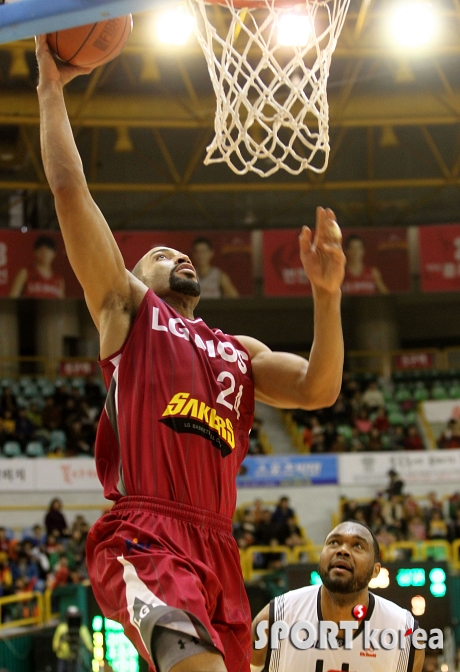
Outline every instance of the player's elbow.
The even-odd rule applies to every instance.
[[[325,389],[316,391],[312,391],[304,396],[300,401],[299,408],[303,410],[312,411],[328,408],[334,405],[340,393],[340,385],[338,388],[330,389]]]

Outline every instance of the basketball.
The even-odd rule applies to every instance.
[[[116,57],[123,50],[132,30],[132,14],[124,16],[47,34],[47,41],[52,52],[62,60],[72,65],[83,67],[92,67],[104,64]]]

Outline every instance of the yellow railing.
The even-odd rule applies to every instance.
[[[292,548],[285,546],[252,546],[240,551],[240,555],[242,571],[245,581],[250,581],[256,578],[275,571],[274,569],[260,569],[253,566],[253,558],[255,554],[266,554],[275,553],[284,555],[283,565],[306,562],[311,563],[317,563],[323,546],[309,542]],[[450,563],[452,571],[460,571],[460,538],[451,543],[443,540],[434,540],[422,542],[401,541],[392,543],[388,546],[380,545],[382,562],[389,562],[398,560],[399,550],[411,550],[411,559],[406,562],[415,562],[430,559],[430,551],[434,549],[442,550],[443,559]]]
[[[59,612],[52,612],[52,590],[46,589],[43,595],[43,623],[47,623],[53,620],[58,619],[60,615]]]
[[[43,594],[35,592],[27,592],[0,598],[0,631],[15,627],[21,627],[31,625],[41,625],[44,621]],[[21,618],[13,617],[5,622],[5,611],[4,607],[7,605],[20,605],[25,602],[30,604],[23,606],[23,614]],[[30,609],[31,615],[27,616],[23,615]]]

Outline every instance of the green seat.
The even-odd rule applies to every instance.
[[[411,425],[416,423],[417,419],[417,412],[415,411],[410,411],[405,414],[404,423],[406,426]]]
[[[405,423],[404,415],[399,411],[397,412],[393,412],[388,415],[388,419],[391,425],[404,425]]]
[[[436,384],[432,389],[432,399],[437,400],[444,400],[448,398],[448,395],[446,389],[442,385],[438,384]]]
[[[3,447],[3,454],[7,457],[18,457],[22,455],[21,446],[17,441],[7,441]]]
[[[65,432],[61,430],[56,429],[51,431],[49,438],[50,441],[49,450],[53,451],[57,448],[63,449],[66,447],[67,437]]]
[[[423,382],[419,381],[416,385],[413,394],[413,399],[418,402],[424,401],[428,399],[429,399],[429,391]]]
[[[43,457],[45,454],[44,445],[39,441],[32,441],[27,444],[26,449],[26,455],[29,457]]]
[[[336,430],[338,434],[342,436],[346,439],[351,439],[352,435],[352,428],[348,425],[339,425]]]
[[[453,380],[451,385],[448,391],[449,397],[449,398],[454,399],[460,399],[460,381],[456,380]]]
[[[392,414],[390,413],[400,412],[400,407],[398,403],[394,401],[390,402],[385,403],[385,409],[387,413],[387,415]]]
[[[412,398],[412,396],[411,392],[408,387],[401,385],[396,389],[394,396],[394,399],[398,402],[403,402],[408,400]]]

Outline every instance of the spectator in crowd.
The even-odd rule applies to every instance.
[[[8,441],[12,441],[16,440],[16,421],[13,412],[9,408],[3,411],[3,416],[0,420],[0,441],[3,443]]]
[[[426,526],[424,520],[419,516],[414,516],[408,523],[407,527],[408,531],[408,540],[416,542],[426,540]]]
[[[367,450],[375,452],[378,451],[382,451],[383,447],[382,439],[380,430],[374,426],[370,430],[368,439],[367,444]]]
[[[49,431],[61,428],[62,420],[62,415],[61,408],[57,404],[55,399],[51,396],[45,398],[45,403],[41,413],[41,418],[43,427]]]
[[[440,539],[448,541],[449,531],[448,526],[446,522],[443,517],[442,512],[438,509],[434,509],[430,520],[428,524],[427,535],[428,539],[433,540]]]
[[[15,430],[16,438],[21,444],[23,448],[25,447],[28,442],[32,440],[35,434],[35,427],[28,415],[27,409],[21,407],[18,411],[15,426]]]
[[[404,450],[404,445],[405,435],[404,428],[401,424],[397,424],[390,427],[388,434],[389,442],[389,446],[391,450],[397,451]]]
[[[293,549],[295,546],[302,545],[305,541],[302,536],[302,532],[296,521],[295,516],[290,516],[287,520],[285,524],[281,525],[280,529],[278,533],[278,538],[281,545],[285,545]]]
[[[373,426],[373,424],[369,417],[368,411],[363,407],[359,412],[357,416],[354,421],[354,425],[358,431],[362,434],[366,434],[370,432]]]
[[[385,405],[385,402],[382,391],[378,388],[376,381],[371,381],[362,396],[362,401],[367,408],[371,411],[376,410],[381,407]]]
[[[62,501],[58,498],[54,498],[51,502],[45,518],[45,525],[47,534],[57,532],[59,537],[67,536],[69,531],[66,519],[62,512]]]
[[[256,525],[255,532],[255,544],[263,546],[272,545],[276,545],[279,543],[278,536],[279,526],[272,521],[272,512],[268,509],[264,509],[261,521]]]
[[[403,491],[404,487],[404,481],[400,478],[398,473],[394,469],[388,470],[389,484],[385,492],[386,492],[388,499],[390,499],[395,495],[401,495]]]
[[[416,426],[413,424],[408,426],[404,440],[403,444],[405,450],[423,450],[424,446],[421,438],[417,430]]]
[[[439,438],[437,442],[438,447],[444,449],[451,449],[460,448],[460,419],[451,419],[448,423],[446,428]]]
[[[286,524],[287,520],[295,515],[294,511],[289,505],[289,498],[286,496],[282,496],[279,501],[273,513],[272,520],[273,524],[278,525],[282,525]]]
[[[373,421],[373,426],[381,432],[388,432],[390,425],[388,417],[385,410],[385,406],[380,406],[377,410],[375,417]]]
[[[332,406],[331,411],[332,418],[335,425],[349,424],[351,420],[351,410],[345,394],[341,392],[334,405]]]
[[[460,538],[460,509],[456,509],[453,517],[450,521],[449,526],[449,536],[451,541],[455,540]]]

